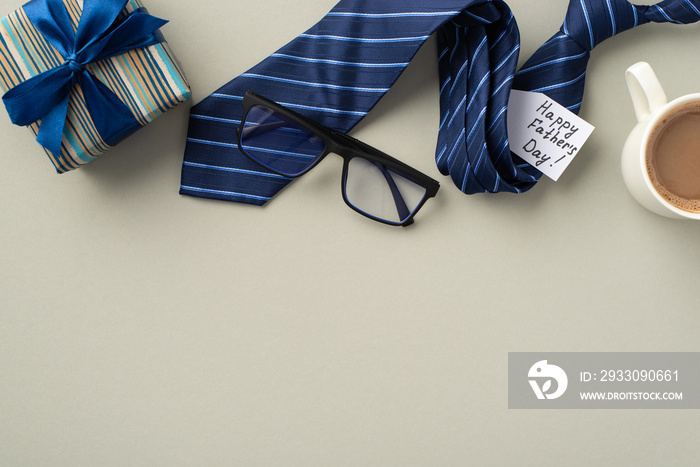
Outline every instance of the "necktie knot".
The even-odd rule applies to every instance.
[[[667,0],[651,5],[635,5],[626,0],[571,0],[561,31],[584,49],[590,51],[599,44],[615,35],[640,25],[652,22],[660,23],[667,22],[682,24],[692,23],[700,19],[700,0]]]
[[[626,0],[572,0],[569,5],[561,31],[586,50],[590,51],[599,44],[615,35],[650,21],[646,14],[648,7],[635,5]]]
[[[648,21],[659,23],[668,22],[676,24],[688,24],[696,22],[700,19],[700,0],[665,0],[656,4],[642,7],[639,8],[644,8],[644,15]]]

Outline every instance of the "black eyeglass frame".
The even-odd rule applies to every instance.
[[[343,133],[324,126],[286,107],[248,90],[244,96],[242,103],[244,111],[240,124],[236,131],[239,150],[248,158],[270,171],[279,175],[291,178],[300,177],[312,169],[329,154],[333,153],[341,156],[344,160],[341,184],[341,194],[346,205],[360,214],[373,220],[390,225],[401,226],[407,226],[413,223],[413,218],[427,200],[435,196],[439,189],[439,182],[427,175],[371,146]],[[294,123],[302,127],[322,140],[325,146],[323,152],[319,155],[302,171],[296,174],[292,174],[281,172],[261,162],[249,154],[243,148],[242,141],[242,134],[249,111],[256,106],[262,106],[274,111]],[[394,222],[374,216],[355,207],[348,199],[345,191],[349,164],[350,160],[356,157],[379,163],[394,170],[425,189],[426,193],[421,201],[406,219],[400,222]]]

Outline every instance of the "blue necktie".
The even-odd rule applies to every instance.
[[[489,82],[468,77],[455,88],[455,71],[465,59],[450,55],[459,39],[439,35],[440,44],[441,100],[442,117],[437,150],[438,167],[443,174],[449,174],[457,185],[467,194],[504,191],[519,193],[532,188],[541,177],[541,173],[509,151],[507,136],[507,126],[504,118],[505,110],[500,99],[465,101],[465,86],[497,86],[501,82],[493,79]],[[700,0],[666,0],[656,5],[646,6],[635,5],[626,0],[571,0],[561,30],[539,48],[517,73],[512,83],[513,89],[541,92],[575,113],[579,113],[583,96],[586,69],[592,49],[604,40],[633,27],[651,22],[691,23],[700,19]],[[480,64],[471,59],[470,68],[494,68],[487,62]]]
[[[550,39],[538,49],[517,74],[514,84],[515,89],[530,90],[542,92],[577,115],[580,109],[584,88],[585,74],[591,50],[603,41],[619,33],[650,22],[663,23],[689,24],[700,20],[700,0],[666,0],[654,5],[635,5],[626,0],[571,0],[562,28]]]
[[[233,80],[192,108],[182,175],[181,194],[263,205],[291,180],[271,173],[242,155],[237,147],[235,130],[242,115],[241,100],[246,91],[251,90],[298,112],[324,125],[346,133],[365,116],[398,78],[423,43],[439,28],[444,37],[459,37],[454,49],[454,59],[473,59],[488,65],[471,71],[472,80],[495,73],[492,81],[510,82],[517,64],[519,39],[516,23],[507,5],[499,0],[444,0],[427,2],[423,0],[342,0],[316,25],[252,69]],[[477,88],[469,85],[469,95],[478,95],[479,104],[493,99],[487,87]],[[507,104],[510,86],[502,86],[498,97],[503,107]],[[490,47],[479,47],[485,41]],[[390,154],[392,148],[382,148]]]
[[[427,3],[421,0],[342,0],[314,27],[247,72],[233,80],[192,108],[182,174],[181,194],[262,205],[292,180],[269,172],[247,158],[237,148],[235,131],[242,115],[241,99],[246,90],[253,90],[336,130],[347,132],[364,117],[393,84],[426,39],[437,30],[440,79],[440,125],[436,155],[437,167],[465,193],[504,192],[523,193],[534,186],[542,174],[509,151],[506,117],[510,88],[542,92],[576,113],[580,110],[588,58],[594,46],[617,33],[648,22],[690,23],[700,19],[700,0],[667,0],[653,6],[636,6],[625,0],[571,0],[563,27],[531,57],[514,79],[519,50],[519,37],[516,22],[506,4],[499,0],[444,0]]]

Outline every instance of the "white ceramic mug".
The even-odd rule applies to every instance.
[[[671,204],[662,197],[653,186],[647,168],[647,147],[651,134],[669,113],[680,107],[694,103],[700,103],[700,93],[689,94],[668,102],[664,91],[650,65],[645,62],[640,62],[631,66],[626,72],[627,85],[631,96],[638,123],[630,134],[624,146],[622,154],[622,172],[625,183],[632,196],[642,205],[651,211],[670,218],[680,218],[700,220],[700,213],[695,213],[683,210]]]

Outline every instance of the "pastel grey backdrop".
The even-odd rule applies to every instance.
[[[290,1],[216,1],[147,0],[149,11],[171,21],[163,30],[193,85],[193,100],[163,116],[96,161],[75,172],[58,176],[28,130],[12,126],[4,112],[0,119],[0,196],[0,464],[4,466],[134,466],[239,465],[243,466],[410,465],[698,465],[698,411],[516,411],[507,409],[507,359],[509,351],[700,351],[697,276],[700,265],[699,224],[666,219],[647,212],[628,195],[621,177],[619,157],[625,138],[636,122],[624,81],[624,69],[641,59],[652,63],[670,98],[700,90],[697,48],[700,26],[647,25],[609,40],[594,50],[581,115],[598,129],[558,183],[544,180],[527,195],[465,196],[437,171],[433,157],[438,124],[438,88],[435,43],[431,38],[395,86],[352,134],[441,180],[442,188],[409,229],[392,228],[368,221],[345,207],[340,195],[341,159],[331,157],[263,208],[183,197],[178,192],[189,107],[311,26],[335,4],[335,0]],[[559,28],[568,2],[509,0],[522,34],[521,62]],[[17,0],[0,0],[2,16],[20,5]]]

